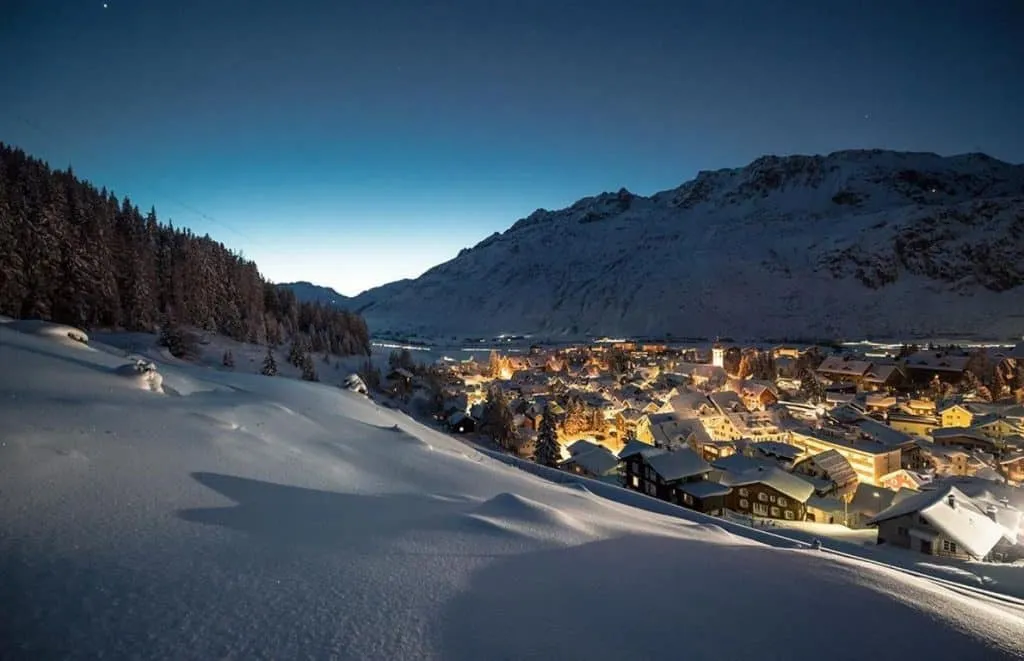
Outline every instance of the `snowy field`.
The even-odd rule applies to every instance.
[[[769,534],[631,507],[576,487],[556,484],[506,465],[392,411],[335,387],[158,360],[161,390],[140,386],[121,351],[35,328],[0,323],[0,659],[93,658],[198,659],[212,658],[465,659],[617,659],[685,656],[694,659],[951,659],[1009,659],[1024,656],[1024,604],[979,591],[955,588],[861,560],[769,541]]]

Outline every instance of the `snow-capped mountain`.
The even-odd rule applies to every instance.
[[[614,334],[728,335],[751,338],[937,335],[965,333],[994,337],[1018,336],[1024,329],[1024,168],[978,154],[943,157],[935,154],[863,150],[835,152],[826,156],[764,156],[742,168],[703,172],[679,187],[644,198],[624,190],[586,198],[561,211],[539,210],[416,279],[393,283],[364,293],[352,300],[374,330],[397,330],[431,334],[541,333],[551,335]]]
[[[292,290],[298,300],[304,302],[317,302],[342,307],[346,307],[351,299],[331,288],[324,286],[316,285],[307,281],[298,281],[296,282],[284,283],[278,284],[278,287],[284,288]]]

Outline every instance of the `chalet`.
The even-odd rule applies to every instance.
[[[888,411],[896,407],[897,401],[895,396],[883,393],[869,393],[865,398],[865,407],[868,412]]]
[[[778,402],[778,393],[774,386],[770,384],[748,380],[739,385],[739,392],[738,393],[745,408],[751,411],[762,411],[772,406]]]
[[[656,486],[648,480],[649,468],[646,463],[646,458],[666,452],[665,450],[637,440],[632,440],[619,452],[618,457],[622,467],[623,483],[626,488],[656,496]]]
[[[680,447],[693,447],[694,441],[710,440],[700,421],[692,419],[678,419],[672,414],[660,414],[650,416],[652,437],[654,446],[672,449]]]
[[[619,459],[611,452],[603,446],[588,443],[588,448],[580,448],[578,444],[586,441],[580,441],[569,447],[571,456],[559,464],[562,469],[575,474],[619,484]],[[577,446],[575,454],[572,453],[572,446]]]
[[[720,516],[724,514],[726,498],[731,493],[731,488],[718,482],[705,479],[700,479],[680,482],[676,487],[673,502],[697,511],[714,516]]]
[[[647,443],[653,443],[653,438],[651,431],[650,419],[647,413],[633,409],[626,409],[618,413],[615,417],[615,426],[618,432],[619,438],[627,438],[632,437]]]
[[[674,370],[677,373],[685,375],[689,378],[692,384],[698,387],[712,386],[726,383],[728,376],[725,370],[720,366],[697,363],[677,363]]]
[[[971,429],[978,432],[999,443],[1004,438],[1024,433],[1024,428],[996,413],[980,416],[976,416],[971,425]]]
[[[849,461],[834,448],[808,457],[799,462],[793,468],[793,473],[829,482],[833,486],[827,490],[833,493],[842,494],[855,488],[859,480],[858,475]]]
[[[923,486],[931,482],[931,475],[902,468],[898,470],[882,476],[881,481],[883,487],[890,490],[899,490],[903,489],[916,491],[920,490]]]
[[[918,384],[928,383],[935,378],[951,383],[959,382],[962,378],[968,364],[969,359],[967,355],[925,350],[917,352],[908,356],[904,359],[903,366],[909,380]]]
[[[646,493],[671,502],[680,502],[676,490],[681,483],[706,479],[712,468],[705,460],[692,450],[684,449],[656,454],[650,454],[643,458],[649,469],[646,473],[645,478],[648,484],[654,484],[653,494],[650,488],[642,489]]]
[[[1007,479],[1018,484],[1024,481],[1024,452],[1019,451],[1003,457],[999,460],[1000,467]]]
[[[446,422],[448,430],[453,433],[463,434],[468,433],[473,433],[476,429],[476,421],[462,410],[454,413],[448,417]]]
[[[813,486],[808,482],[779,468],[762,466],[740,473],[726,473],[720,483],[732,488],[725,497],[725,508],[743,515],[757,517],[801,521],[805,519],[807,502],[814,492]]]
[[[848,382],[860,385],[871,367],[871,363],[867,361],[857,360],[849,356],[828,356],[816,369],[816,374],[834,382]]]
[[[900,404],[907,414],[919,416],[929,416],[933,417],[937,415],[937,405],[932,399],[912,398]]]
[[[868,525],[878,528],[878,542],[915,550],[925,554],[964,559],[986,559],[1004,539],[1008,545],[1015,545],[1020,524],[1020,511],[1007,504],[975,501],[955,487],[947,487],[923,492],[904,499],[869,520]]]
[[[956,403],[939,410],[939,417],[943,428],[964,428],[968,427],[972,424],[975,414],[973,407],[960,403]]]
[[[903,371],[898,365],[892,364],[872,363],[869,368],[862,377],[860,385],[865,390],[874,392],[879,391],[889,391],[904,386],[907,380]]]

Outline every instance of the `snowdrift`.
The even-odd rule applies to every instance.
[[[832,659],[1009,659],[1024,654],[1024,606],[977,591],[955,589],[870,563],[809,550],[771,546],[715,525],[626,506],[579,488],[557,485],[495,460],[354,393],[331,386],[158,363],[164,382],[194,383],[189,395],[162,397],[124,386],[123,357],[79,350],[49,337],[20,333],[0,325],[0,636],[3,658],[344,658],[348,659],[655,658],[679,655],[694,659],[820,658],[823,649]]]

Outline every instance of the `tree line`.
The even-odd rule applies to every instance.
[[[88,329],[96,327],[150,332],[177,326],[191,326],[250,343],[276,345],[300,337],[311,351],[342,355],[369,354],[369,332],[363,319],[357,314],[314,303],[298,302],[293,292],[265,281],[254,263],[209,237],[159,221],[154,208],[144,215],[127,197],[119,200],[112,192],[78,179],[71,168],[59,171],[17,149],[0,143],[0,315],[49,320]]]

